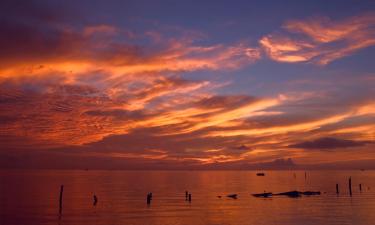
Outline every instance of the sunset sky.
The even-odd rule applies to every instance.
[[[0,167],[6,168],[181,169],[214,169],[301,168],[375,168],[375,1],[322,1],[157,1],[136,0],[132,1],[61,1],[0,1]]]

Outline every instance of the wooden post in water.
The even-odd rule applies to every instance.
[[[185,191],[185,201],[189,200],[188,199],[188,195],[189,195],[188,191]]]
[[[336,184],[336,193],[338,196],[339,192],[339,186],[340,185]]]
[[[351,176],[349,179],[349,191],[351,197],[352,195],[352,187]]]
[[[149,192],[147,195],[147,205],[150,205],[151,201],[151,197]]]
[[[191,193],[189,193],[188,198],[189,202],[191,202]]]
[[[151,204],[152,196],[152,192],[151,192],[147,194],[147,204],[150,205]]]
[[[362,191],[362,184],[359,184],[359,189],[361,193]]]
[[[98,199],[96,195],[94,193],[93,200],[93,205],[96,206],[98,202]]]
[[[307,175],[305,171],[305,181],[307,179]]]
[[[63,196],[64,185],[61,185],[60,189],[59,204],[59,214],[61,215],[62,214],[62,210]]]

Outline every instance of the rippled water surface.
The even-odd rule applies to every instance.
[[[299,224],[308,225],[344,225],[348,224],[365,225],[375,224],[375,171],[308,171],[305,179],[305,171],[265,171],[266,176],[262,177],[256,176],[256,171],[92,171],[45,171],[41,170],[27,171],[16,170],[10,171],[2,170],[0,174],[0,225],[48,224],[77,225],[85,224],[96,225],[138,224],[143,225],[153,225],[186,224],[199,225],[203,224],[214,225],[268,224],[287,225]],[[297,198],[292,198],[279,196],[266,199],[252,197],[250,193],[262,193],[263,191],[282,192],[292,190],[306,190],[321,191],[323,195]],[[60,218],[58,210],[60,184],[64,184],[63,210]],[[353,192],[352,198],[348,193],[348,177],[352,176]],[[149,207],[146,203],[146,196],[148,192],[153,192],[153,200]],[[185,189],[192,193],[192,202],[185,201]],[[238,193],[238,199],[225,198],[226,194]],[[93,207],[93,194],[98,195],[99,203]],[[335,187],[338,182],[340,186],[340,193],[337,197]],[[359,191],[359,183],[362,183],[362,192]]]

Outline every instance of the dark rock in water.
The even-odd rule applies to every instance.
[[[270,192],[265,192],[263,193],[255,194],[251,194],[255,197],[264,197],[262,198],[272,197],[272,193]]]
[[[231,194],[226,196],[229,198],[237,199],[237,194]]]
[[[255,175],[260,176],[265,176],[265,173],[258,173]]]
[[[297,191],[291,191],[287,192],[284,192],[276,194],[273,195],[282,195],[290,197],[295,197],[293,198],[300,197],[301,197],[301,192]]]

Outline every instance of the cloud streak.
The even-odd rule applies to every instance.
[[[374,28],[375,24],[375,13],[369,13],[364,15],[356,16],[342,20],[334,21],[327,17],[315,17],[305,20],[292,20],[287,22],[282,26],[283,32],[271,34],[263,37],[259,42],[270,58],[276,61],[293,63],[298,62],[312,62],[320,65],[324,65],[336,60],[352,54],[361,49],[375,45],[375,32]]]

